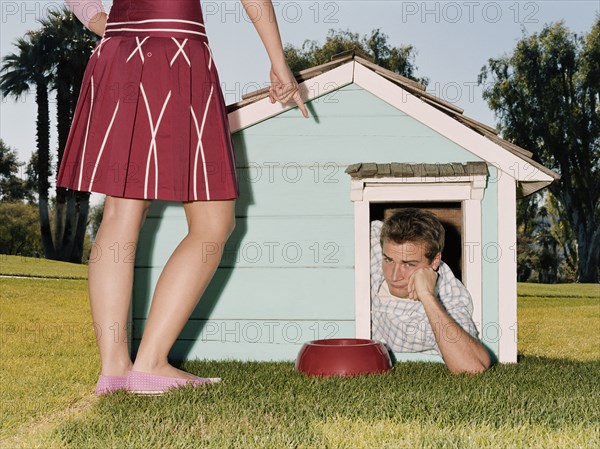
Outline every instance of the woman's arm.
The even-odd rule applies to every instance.
[[[83,25],[99,36],[103,36],[107,18],[107,13],[101,0],[64,0],[66,5],[74,14]]]
[[[101,37],[104,35],[106,25],[108,16],[105,12],[100,12],[93,17],[90,21],[88,25],[88,29],[89,29],[96,34]]]
[[[269,95],[272,103],[279,101],[284,104],[291,100],[295,101],[302,112],[304,117],[308,119],[308,112],[301,98],[297,82],[286,62],[278,26],[271,0],[262,0],[258,2],[255,0],[240,0],[248,15],[252,21],[264,45],[271,62],[270,78],[272,83]]]

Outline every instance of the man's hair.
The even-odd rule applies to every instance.
[[[426,251],[425,254],[430,264],[437,254],[442,252],[444,247],[445,231],[439,219],[432,213],[423,209],[413,208],[400,209],[384,220],[381,232],[380,242],[383,249],[383,241],[390,241],[397,244],[403,244],[408,242],[415,243],[424,243]]]

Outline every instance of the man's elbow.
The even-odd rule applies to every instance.
[[[492,363],[491,358],[487,350],[478,356],[471,359],[460,364],[447,365],[449,370],[454,374],[466,373],[473,374],[480,374],[486,371],[491,367]]]

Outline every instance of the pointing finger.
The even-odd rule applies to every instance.
[[[294,95],[294,100],[300,109],[304,117],[307,118],[309,117],[308,111],[298,91]]]

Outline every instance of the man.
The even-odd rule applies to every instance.
[[[391,350],[398,352],[420,352],[441,355],[449,370],[453,372],[483,372],[491,366],[490,354],[477,338],[477,331],[472,319],[472,299],[464,286],[441,259],[445,234],[442,224],[434,214],[421,209],[407,208],[398,211],[384,221],[371,222],[371,258],[372,338],[386,343]]]

